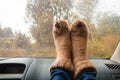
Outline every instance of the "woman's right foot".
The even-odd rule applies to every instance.
[[[90,63],[86,55],[87,42],[88,36],[88,31],[87,26],[84,22],[77,20],[75,21],[71,24],[71,35],[72,47],[73,59],[73,63],[75,70],[75,76],[77,76],[80,71],[86,68],[94,68],[94,67],[91,62]]]

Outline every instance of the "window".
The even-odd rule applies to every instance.
[[[119,39],[120,39],[120,9],[119,5],[120,1],[118,0],[0,0],[0,56],[4,57],[14,57],[18,56],[35,57],[55,57],[56,55],[53,39],[51,31],[52,31],[52,26],[55,21],[60,19],[64,19],[68,21],[70,23],[75,20],[82,20],[86,22],[88,26],[89,30],[89,37],[88,44],[87,53],[89,57],[105,57],[107,58],[111,56]]]

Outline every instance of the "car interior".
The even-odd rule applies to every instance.
[[[52,34],[53,24],[58,20],[66,20],[70,25],[73,21],[77,20],[80,20],[84,22],[85,22],[88,27],[89,32],[88,33],[87,51],[87,55],[89,59],[96,68],[97,69],[97,73],[96,80],[120,80],[120,0],[0,0],[0,80],[49,80],[50,76],[49,70],[48,72],[49,67],[55,59],[56,57],[56,51]]]

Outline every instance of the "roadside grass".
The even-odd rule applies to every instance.
[[[96,57],[109,58],[113,53],[117,45],[117,43],[120,38],[120,36],[110,35],[109,36],[105,36],[99,39],[96,38],[94,41],[90,41],[89,39],[87,49],[87,55],[90,57]],[[0,56],[3,57],[54,57],[56,56],[56,52],[55,48],[48,47],[44,48],[36,48],[34,46],[32,50],[27,50],[19,48],[7,48],[9,49],[5,48],[1,48],[0,46]]]

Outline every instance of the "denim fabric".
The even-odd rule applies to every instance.
[[[91,68],[87,68],[87,69],[82,70],[78,75],[75,80],[96,80],[96,74],[97,74],[96,70]]]
[[[73,73],[69,71],[62,68],[55,68],[51,70],[50,73],[50,80],[72,80],[73,78]],[[88,68],[83,70],[82,70],[75,79],[76,80],[96,80],[96,73],[97,73],[95,69]]]
[[[50,80],[71,80],[73,76],[72,72],[69,71],[62,68],[55,68],[51,70],[50,73]]]

